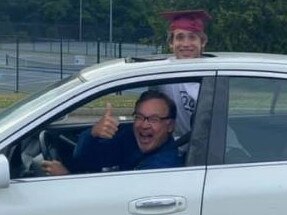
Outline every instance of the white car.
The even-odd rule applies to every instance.
[[[18,214],[43,215],[48,214],[87,215],[168,214],[209,215],[263,215],[286,214],[287,208],[287,55],[248,53],[208,53],[205,58],[177,60],[171,57],[153,56],[141,59],[130,58],[114,60],[85,69],[78,74],[52,86],[45,90],[32,96],[0,114],[0,215]],[[179,150],[185,158],[185,166],[176,168],[123,171],[107,171],[59,176],[46,176],[39,167],[41,161],[55,155],[65,163],[70,161],[79,133],[91,126],[97,119],[96,115],[100,110],[91,105],[95,102],[103,102],[113,98],[131,99],[131,103],[147,88],[163,84],[184,83],[199,82],[200,88],[196,108],[189,135],[178,139]],[[130,123],[130,108],[117,107],[119,119],[124,123]]]

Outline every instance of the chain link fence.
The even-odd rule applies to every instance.
[[[156,54],[162,53],[163,47],[141,44],[111,43],[104,41],[88,41],[80,42],[72,40],[58,39],[60,40],[40,39],[23,39],[11,36],[0,36],[0,92],[6,91],[11,92],[33,92],[75,73],[88,66],[115,58],[126,57],[137,57],[145,55]]]

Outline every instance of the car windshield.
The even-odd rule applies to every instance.
[[[14,123],[21,119],[21,118],[26,117],[27,117],[28,112],[30,114],[39,109],[41,106],[46,105],[52,100],[56,98],[57,96],[62,94],[75,87],[82,83],[80,79],[76,76],[72,76],[67,78],[53,84],[43,90],[39,91],[16,103],[2,112],[0,114],[0,123],[2,128],[0,128],[0,133],[2,129],[3,128],[7,126],[11,126],[10,123]]]

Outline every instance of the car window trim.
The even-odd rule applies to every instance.
[[[214,100],[212,112],[212,119],[211,126],[209,143],[208,158],[207,165],[218,165],[224,163],[224,159],[226,144],[227,120],[228,108],[229,86],[229,77],[216,77],[215,90]]]
[[[195,166],[205,165],[206,167],[207,161],[207,154],[209,142],[210,128],[212,117],[212,111],[215,83],[215,76],[213,77],[203,77],[199,94],[198,101],[193,122],[191,129],[191,138],[187,156],[186,161],[186,166],[192,166],[197,165]],[[196,149],[199,153],[195,152]]]

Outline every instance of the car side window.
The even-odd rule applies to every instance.
[[[238,153],[233,153],[233,156],[239,156],[242,152],[248,155],[237,161],[238,162],[258,162],[279,161],[287,159],[287,90],[287,80],[261,78],[231,78],[229,84],[228,125],[231,127],[227,131],[225,159],[225,163],[234,163],[229,159],[228,154],[232,150]],[[231,135],[236,138],[239,142],[230,141],[231,138],[227,137]]]
[[[34,130],[32,133],[23,139],[19,139],[7,153],[10,161],[12,161],[11,166],[12,171],[11,178],[35,177],[53,175],[43,170],[43,160],[50,161],[55,160],[59,161],[69,170],[71,174],[78,173],[93,173],[97,172],[121,170],[117,168],[117,165],[109,161],[107,162],[109,166],[84,171],[76,169],[74,170],[75,163],[80,163],[74,160],[76,152],[80,150],[76,150],[83,132],[90,130],[94,124],[97,124],[105,112],[106,104],[111,103],[113,111],[113,115],[118,121],[121,126],[127,126],[131,127],[134,122],[134,115],[133,115],[135,103],[143,92],[151,89],[164,92],[172,98],[176,98],[178,94],[172,96],[171,91],[167,92],[161,89],[164,85],[155,85],[158,87],[152,86],[146,86],[134,88],[128,88],[124,90],[115,92],[111,92],[100,97],[94,98],[89,98],[89,103],[84,103],[75,109],[39,128]],[[189,151],[190,141],[191,136],[190,131],[190,112],[186,118],[184,114],[184,108],[181,109],[177,107],[180,114],[188,126],[188,129],[184,130],[180,133],[174,131],[175,142],[172,148],[176,149],[172,155],[176,157],[176,164],[179,168],[185,165]],[[194,94],[193,95],[197,101],[200,85],[201,87],[201,79],[198,78],[191,82],[183,82],[180,86],[186,84],[189,86],[192,83]],[[177,101],[179,106],[186,107],[186,102],[179,97]],[[169,87],[179,93],[183,92],[177,88],[178,84],[176,83]],[[144,123],[151,123],[148,113],[139,113],[145,114]],[[91,158],[97,157],[103,159],[110,159],[110,156],[96,156],[93,154]],[[141,134],[147,136],[143,140],[150,138],[152,133],[150,132]],[[202,152],[205,148],[198,147],[197,153],[206,154]],[[196,111],[195,104],[192,103],[194,109],[191,115],[195,115]],[[89,160],[88,155],[83,155],[84,161]],[[174,127],[178,128],[181,123],[176,122]],[[104,160],[99,160],[98,163],[104,163]],[[199,162],[194,162],[198,165],[203,165]],[[123,170],[130,170],[124,166]],[[112,149],[112,151],[119,151],[123,149],[116,150]],[[138,169],[150,169],[146,167]],[[166,122],[164,118],[161,122]],[[162,114],[159,116],[165,118]],[[197,157],[192,159],[196,161]],[[92,164],[96,162],[88,162]],[[158,161],[158,158],[153,159]],[[124,135],[126,139],[129,138]]]

